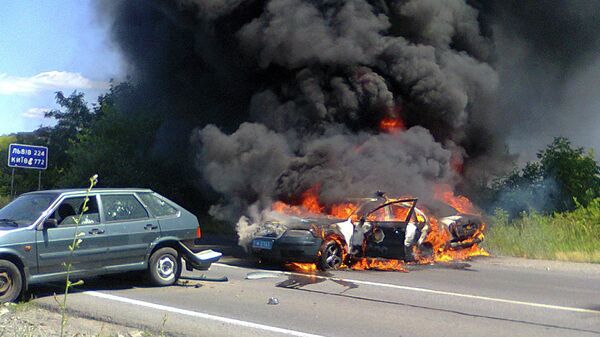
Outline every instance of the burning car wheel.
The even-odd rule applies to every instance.
[[[166,286],[174,284],[181,274],[181,259],[177,251],[172,248],[165,247],[159,249],[152,254],[149,260],[148,278],[151,284],[158,286]]]
[[[321,246],[320,253],[319,268],[323,270],[337,269],[341,266],[343,261],[342,248],[336,241],[332,240],[328,240]]]
[[[19,270],[12,262],[4,260],[0,260],[0,302],[12,302],[16,301],[19,297],[21,292],[22,286],[22,278],[21,274]]]

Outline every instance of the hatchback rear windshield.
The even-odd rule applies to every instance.
[[[31,194],[20,196],[0,210],[0,227],[22,227],[30,225],[41,216],[42,212],[46,210],[57,197],[57,194]]]

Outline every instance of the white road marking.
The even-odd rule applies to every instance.
[[[486,301],[504,303],[549,309],[583,313],[600,314],[600,310],[587,309],[581,308],[561,306],[538,303],[513,300],[468,294],[450,292],[417,287],[403,286],[399,285],[366,281],[342,278],[314,275],[309,276],[327,280],[337,280],[355,283],[358,284],[404,290],[441,295]],[[254,270],[254,269],[228,265],[221,263],[212,263],[215,265],[228,268],[248,270]],[[271,271],[269,272],[285,275],[307,275],[301,273],[278,271]]]
[[[323,336],[287,329],[245,321],[219,316],[194,311],[168,306],[142,301],[128,298],[95,291],[87,291],[80,293],[91,296],[108,300],[115,301],[162,311],[210,320],[232,325],[278,333],[291,336],[306,337],[323,337]]]

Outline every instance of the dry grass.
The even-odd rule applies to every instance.
[[[596,199],[586,207],[580,207],[574,211],[545,216],[535,213],[525,214],[520,218],[509,222],[505,212],[497,211],[486,237],[486,247],[494,254],[540,259],[551,259],[567,261],[600,263],[600,199]]]

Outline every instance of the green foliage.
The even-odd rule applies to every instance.
[[[152,146],[156,131],[160,125],[160,120],[136,111],[123,111],[120,104],[133,89],[127,85],[112,86],[109,93],[101,98],[99,108],[103,116],[97,120],[94,125],[78,136],[78,143],[71,147],[68,154],[73,158],[77,158],[77,165],[73,165],[60,183],[67,186],[75,186],[81,179],[96,171],[103,176],[103,184],[110,186],[146,186],[152,181],[160,181],[156,167],[160,167],[160,163],[153,160]]]
[[[4,207],[4,206],[10,202],[10,197],[6,195],[0,195],[0,208]]]
[[[100,97],[96,109],[96,119],[90,127],[79,133],[77,140],[70,148],[68,153],[71,158],[77,158],[77,163],[73,165],[63,174],[60,185],[69,187],[76,186],[78,182],[96,172],[103,177],[101,186],[134,186],[151,188],[161,193],[171,196],[177,196],[182,187],[191,185],[181,178],[182,167],[181,163],[168,160],[170,156],[167,150],[161,149],[157,146],[160,128],[164,121],[163,116],[148,114],[144,106],[132,101],[136,89],[127,82],[111,86],[108,93]],[[187,160],[187,152],[178,150],[178,160]]]
[[[16,136],[12,135],[3,135],[5,136],[0,136],[0,148],[5,149],[3,148],[8,148],[9,144],[14,143],[16,140]]]
[[[539,161],[527,163],[522,170],[515,169],[507,176],[494,182],[492,189],[494,195],[495,205],[506,209],[512,218],[521,212],[531,209],[547,214],[557,211],[574,210],[577,202],[585,206],[596,198],[600,197],[600,167],[595,160],[592,150],[586,153],[583,148],[573,148],[569,140],[558,136],[551,144],[537,154]]]
[[[5,165],[0,165],[0,196],[2,196],[10,194],[10,168]],[[4,136],[0,136],[0,162],[8,159],[8,148],[10,144],[16,142],[16,135],[6,135]],[[0,197],[0,207],[3,201]]]
[[[572,261],[600,263],[600,198],[595,198],[586,206],[578,205],[574,211],[561,213],[555,213],[551,215],[542,215],[536,212],[524,213],[518,218],[509,223],[507,211],[497,210],[491,222],[491,226],[486,235],[485,245],[492,253],[532,258],[568,260]]]
[[[592,150],[585,154],[583,148],[572,148],[569,140],[563,137],[557,137],[547,148],[539,152],[537,156],[540,160],[541,168],[546,179],[550,178],[557,182],[560,193],[556,198],[555,203],[558,211],[569,210],[575,207],[575,200],[583,205],[587,205],[596,198],[600,197],[600,166],[596,163]]]
[[[67,151],[78,142],[78,135],[91,127],[100,114],[96,106],[90,108],[84,98],[84,94],[76,91],[69,96],[65,96],[62,92],[57,92],[55,97],[60,109],[51,110],[45,114],[46,117],[55,119],[58,123],[53,127],[41,127],[32,132],[25,132],[9,136],[0,137],[0,158],[8,158],[8,144],[16,142],[24,144],[45,146],[49,147],[49,158],[48,169],[42,172],[42,189],[62,187],[61,180],[73,162]],[[15,195],[38,189],[38,178],[39,170],[15,169],[15,177],[14,181]],[[0,168],[0,194],[9,194],[11,174],[11,169],[2,164]]]
[[[83,93],[75,92],[66,97],[62,92],[56,92],[56,101],[61,108],[47,112],[46,117],[55,119],[57,123],[52,127],[42,127],[32,132],[18,134],[0,139],[0,145],[16,142],[27,144],[47,146],[49,150],[49,165],[47,170],[42,172],[42,189],[81,187],[79,183],[94,173],[102,175],[102,187],[148,187],[171,198],[195,211],[205,206],[198,198],[199,193],[191,183],[197,174],[190,165],[181,161],[190,161],[187,142],[169,143],[171,135],[163,129],[164,114],[151,114],[157,109],[150,109],[151,100],[142,97],[129,82],[116,84],[112,83],[107,93],[99,97],[96,103],[91,105],[86,101]],[[15,169],[15,196],[38,188],[38,170]],[[9,194],[11,170],[5,166],[0,166],[0,195]],[[7,156],[7,146],[0,146],[0,159]]]

